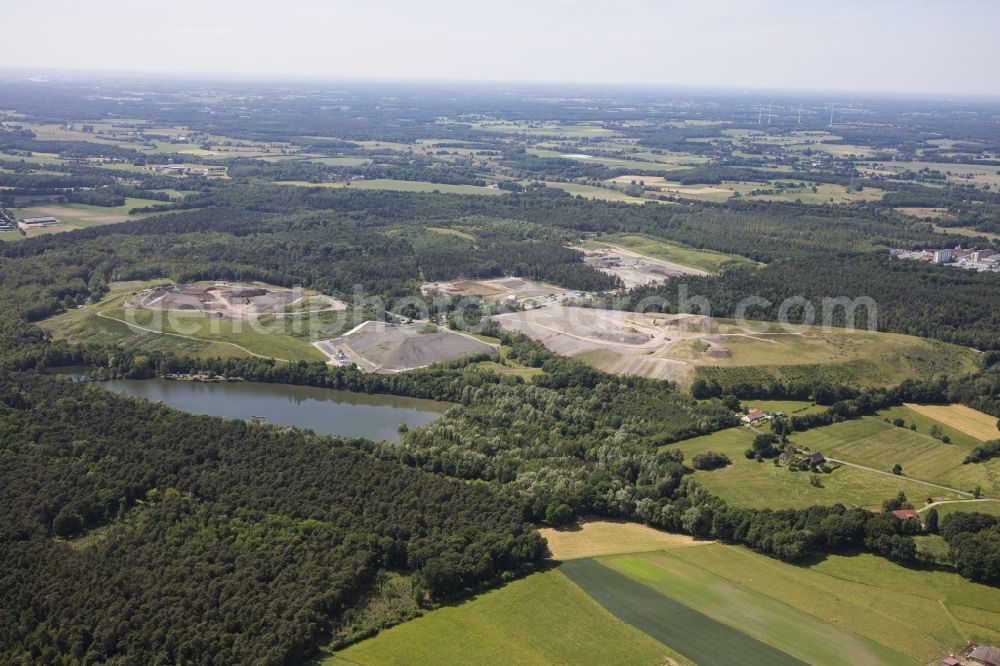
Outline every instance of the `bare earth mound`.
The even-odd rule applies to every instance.
[[[574,248],[584,253],[584,262],[595,269],[619,277],[627,290],[645,284],[665,281],[667,278],[685,275],[708,275],[704,271],[657,259],[652,258],[619,248],[602,248],[596,249]]]
[[[549,304],[544,307],[497,315],[493,318],[503,329],[520,332],[562,355],[569,356],[607,372],[637,375],[686,383],[702,368],[723,371],[748,367],[769,368],[776,372],[796,373],[796,367],[825,364],[838,371],[860,373],[874,385],[890,385],[911,376],[930,376],[946,363],[951,370],[974,367],[976,352],[952,345],[898,334],[813,327],[787,327],[767,322],[739,322],[696,315],[640,313]]]
[[[295,289],[274,289],[258,283],[239,284],[224,282],[217,282],[211,285],[200,284],[168,285],[145,290],[138,295],[136,303],[140,308],[212,314],[229,319],[244,319],[264,314],[285,315],[287,308],[305,301],[316,301],[312,311],[341,310],[347,306],[332,297],[311,294]]]
[[[517,277],[505,277],[488,280],[459,280],[447,282],[428,282],[423,284],[421,288],[423,294],[439,293],[459,298],[468,296],[479,297],[488,302],[494,302],[506,299],[536,299],[550,297],[562,299],[571,295],[563,288],[548,284],[532,281]]]
[[[343,336],[317,343],[317,347],[331,358],[331,362],[341,364],[352,362],[362,369],[368,371],[399,372],[476,354],[496,352],[495,347],[470,336],[439,327],[433,332],[425,331],[425,324],[396,325],[370,321],[362,324]]]

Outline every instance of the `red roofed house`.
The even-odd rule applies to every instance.
[[[902,520],[916,519],[919,520],[918,514],[915,510],[911,509],[902,509],[898,510],[894,510],[893,515],[899,519]]]
[[[748,424],[753,424],[762,420],[765,420],[769,418],[766,412],[758,409],[751,409],[746,414],[741,417],[742,422]]]

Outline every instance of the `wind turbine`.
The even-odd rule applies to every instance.
[[[768,110],[768,114],[767,118],[768,124],[769,126],[771,124],[772,114],[772,102],[769,102]]]
[[[800,102],[800,104],[798,110],[798,117],[797,122],[800,126],[801,124],[802,106]]]

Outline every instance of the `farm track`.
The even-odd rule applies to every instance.
[[[288,359],[262,355],[254,352],[241,345],[233,342],[212,340],[176,333],[160,331],[128,322],[118,318],[107,315],[104,311],[99,311],[95,313],[99,317],[126,325],[130,328],[136,329],[151,333],[213,344],[222,344],[234,347],[256,358],[279,361],[289,363]]]
[[[930,503],[917,510],[918,514],[935,507],[943,505],[954,504],[976,503],[981,502],[992,502],[997,501],[991,498],[980,498],[976,499],[952,500],[944,500]]]
[[[906,479],[910,481],[952,492],[961,495],[972,497],[971,493],[947,486],[907,476],[896,475],[886,471],[871,467],[845,461],[832,458],[826,459],[831,462],[872,472],[896,478]]]

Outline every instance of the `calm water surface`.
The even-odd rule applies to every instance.
[[[450,403],[386,395],[372,395],[347,391],[280,384],[249,382],[228,382],[210,383],[156,379],[143,380],[118,380],[100,381],[97,385],[116,392],[163,403],[190,413],[242,419],[261,417],[270,423],[314,430],[318,433],[347,437],[360,437],[398,442],[400,438],[397,428],[401,422],[412,428],[422,426],[434,420],[450,407]]]

